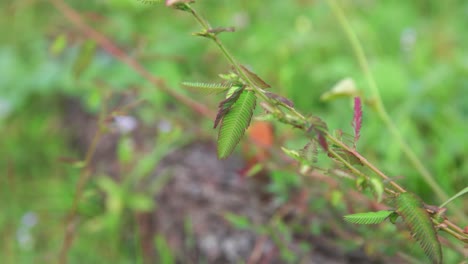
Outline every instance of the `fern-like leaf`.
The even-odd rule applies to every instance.
[[[191,82],[184,82],[181,84],[189,88],[205,94],[209,94],[220,93],[225,91],[231,88],[232,84],[230,83],[211,83]]]
[[[161,0],[138,0],[138,2],[145,4],[154,4],[161,3]]]
[[[378,224],[384,221],[394,212],[386,210],[382,210],[382,211],[373,212],[369,212],[353,214],[344,216],[344,220],[351,223],[358,224]]]
[[[256,104],[256,97],[253,92],[244,90],[236,101],[225,115],[222,121],[218,137],[218,157],[221,159],[227,158],[232,152],[244,134],[250,123]]]
[[[413,238],[418,242],[425,253],[431,260],[434,264],[442,263],[442,252],[440,243],[437,238],[435,229],[429,215],[425,209],[421,200],[412,193],[405,192],[399,195],[395,200],[395,204],[397,208],[396,212],[401,216],[413,235]]]

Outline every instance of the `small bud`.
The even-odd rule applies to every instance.
[[[172,7],[180,10],[187,11],[187,3],[191,3],[196,2],[193,0],[166,0],[166,6]]]

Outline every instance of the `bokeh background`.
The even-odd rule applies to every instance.
[[[149,259],[155,263],[172,263],[177,259],[183,263],[247,263],[251,252],[242,252],[231,258],[223,258],[221,253],[209,256],[210,246],[200,246],[203,231],[190,229],[191,220],[182,219],[186,212],[163,218],[154,215],[165,202],[177,198],[177,191],[166,192],[163,201],[158,198],[170,180],[171,173],[160,168],[172,164],[165,157],[184,163],[187,156],[195,155],[190,166],[214,168],[214,174],[231,169],[230,165],[245,162],[234,160],[211,166],[201,155],[212,152],[217,133],[212,127],[212,119],[193,110],[161,90],[161,86],[195,100],[214,112],[221,97],[193,93],[180,85],[182,81],[220,81],[217,75],[230,71],[228,63],[213,43],[190,34],[201,30],[191,16],[159,4],[146,4],[133,0],[66,1],[90,27],[101,33],[164,82],[153,83],[116,58],[112,51],[102,46],[70,21],[70,14],[56,8],[63,0],[22,0],[0,2],[0,258],[2,263],[49,263],[56,260],[62,247],[66,217],[70,210],[80,177],[88,171],[78,160],[83,160],[99,127],[104,135],[90,166],[89,179],[79,203],[75,240],[68,254],[69,263],[143,263]],[[339,2],[362,44],[385,105],[401,134],[447,194],[451,196],[468,185],[468,1],[383,1],[361,0]],[[348,40],[326,1],[254,1],[200,0],[194,6],[215,26],[234,26],[237,32],[220,34],[224,43],[241,63],[248,66],[270,84],[274,92],[289,98],[301,112],[320,116],[331,128],[351,132],[352,106],[349,97],[324,102],[319,97],[345,78],[352,78],[367,99],[371,93]],[[264,176],[246,196],[261,196],[279,208],[288,203],[297,205],[294,194],[310,188],[302,205],[307,209],[297,217],[300,221],[288,221],[270,212],[260,216],[257,223],[236,209],[212,207],[227,221],[224,225],[270,239],[274,229],[281,237],[271,241],[275,259],[281,263],[316,263],[305,256],[311,252],[319,252],[315,238],[329,238],[342,258],[331,263],[347,263],[346,253],[358,251],[370,261],[388,262],[395,257],[402,261],[426,261],[417,246],[408,243],[409,235],[387,223],[374,227],[358,227],[345,224],[340,218],[353,208],[357,211],[369,210],[373,194],[353,199],[354,183],[335,177],[334,183],[307,181],[274,155]],[[371,109],[365,107],[359,150],[375,165],[430,204],[441,203],[408,160],[385,125]],[[306,142],[288,126],[274,124],[274,135],[277,140],[273,148],[279,150],[281,144],[297,149]],[[141,221],[148,218],[181,224],[183,250],[170,231],[145,230]],[[460,263],[462,255],[451,249],[455,243],[446,237],[444,251],[447,263]],[[453,203],[466,216],[468,200],[462,197]],[[234,156],[244,161],[251,150],[241,146]],[[148,235],[145,245],[142,241],[142,232]],[[242,185],[255,179],[240,179]],[[296,243],[299,233],[305,237]],[[218,200],[215,194],[207,201]],[[248,248],[258,244],[247,242]],[[252,204],[240,203],[247,208]]]

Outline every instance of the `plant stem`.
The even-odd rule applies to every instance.
[[[365,158],[356,151],[350,148],[345,144],[329,134],[327,134],[327,138],[342,148],[351,153],[357,158],[359,159],[361,163],[362,163],[373,171],[383,179],[387,181],[396,189],[400,192],[405,192],[407,191],[392,180],[376,167]],[[351,169],[352,165],[351,164],[347,167]]]
[[[216,34],[212,33],[209,33],[209,38],[213,40],[222,52],[225,57],[236,70],[243,80],[245,80],[258,96],[260,96],[266,103],[272,104],[273,102],[263,93],[261,89],[257,87],[254,83],[244,72],[234,58],[223,44]],[[204,18],[198,14],[198,12],[194,9],[186,2],[186,6],[190,11],[190,12],[195,18],[203,28],[207,33],[212,29],[208,22]]]
[[[97,125],[97,129],[92,139],[92,141],[86,153],[85,158],[83,162],[84,166],[81,171],[75,191],[71,208],[65,222],[65,231],[63,243],[59,255],[58,263],[63,264],[67,263],[67,256],[70,249],[73,243],[74,238],[76,233],[76,227],[75,222],[78,210],[78,204],[81,199],[85,186],[89,179],[92,173],[91,168],[91,161],[97,149],[97,146],[101,138],[105,133],[102,124],[107,112],[105,103],[103,103],[102,108],[99,119]]]

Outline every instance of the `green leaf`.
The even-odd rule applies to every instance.
[[[247,229],[252,226],[252,224],[246,216],[239,215],[231,213],[226,213],[225,215],[224,213],[224,218],[236,228],[241,229]]]
[[[128,197],[126,202],[130,208],[136,211],[143,212],[151,212],[154,208],[154,201],[152,197],[151,196],[137,193],[135,193]]]
[[[156,263],[167,264],[171,264],[176,263],[172,250],[166,239],[165,239],[163,235],[159,234],[155,236],[154,241],[157,253],[158,253],[158,262]]]
[[[418,242],[425,253],[431,260],[434,264],[442,263],[442,252],[440,243],[437,238],[435,229],[429,215],[425,209],[422,202],[418,197],[411,193],[406,192],[400,194],[395,200],[395,204],[397,208],[396,212],[402,217],[405,223],[412,233],[414,239]]]
[[[358,224],[378,224],[386,220],[393,212],[393,211],[386,210],[382,210],[382,211],[373,212],[369,212],[353,214],[344,216],[344,220],[351,223]]]
[[[384,191],[384,187],[383,182],[378,178],[374,178],[374,177],[370,179],[370,183],[373,188],[377,197],[377,201],[380,202],[382,201],[382,199]]]
[[[154,4],[159,3],[162,1],[160,0],[137,0],[141,3],[146,4]]]
[[[244,88],[240,85],[236,85],[231,87],[230,87],[227,92],[225,96],[226,99],[230,98],[233,94],[238,93],[239,96],[242,88]]]
[[[301,154],[300,155],[299,151],[288,149],[284,147],[281,147],[282,150],[285,154],[294,159],[301,162],[303,161]]]
[[[67,38],[65,34],[60,34],[60,35],[56,37],[53,43],[50,47],[50,52],[54,55],[56,56],[61,54],[66,47],[67,45]]]
[[[244,134],[250,123],[256,104],[256,97],[254,92],[244,90],[236,101],[225,115],[222,121],[218,137],[218,157],[221,159],[227,158],[232,152]]]
[[[211,83],[191,82],[184,82],[181,84],[191,89],[204,94],[215,94],[223,92],[231,88],[232,84],[230,83]]]
[[[87,41],[81,45],[79,53],[73,65],[73,73],[75,78],[79,78],[81,75],[88,67],[91,63],[94,57],[96,50],[96,43],[92,41]]]

